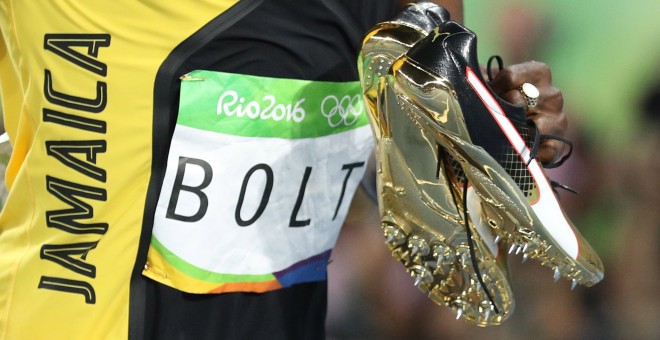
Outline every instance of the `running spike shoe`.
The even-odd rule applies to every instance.
[[[436,141],[435,133],[422,126],[391,86],[393,76],[389,73],[391,62],[405,53],[414,43],[427,35],[440,22],[448,19],[448,14],[440,6],[412,5],[396,20],[376,26],[364,41],[359,65],[361,78],[370,120],[376,138],[378,198],[384,236],[393,256],[401,262],[414,279],[414,284],[434,302],[452,308],[457,317],[481,326],[498,325],[513,312],[514,304],[507,268],[505,252],[495,244],[493,234],[481,209],[481,199],[472,188],[450,180],[451,164]]]
[[[408,4],[393,20],[379,23],[364,37],[359,59],[358,66],[364,95],[366,99],[365,103],[369,106],[368,112],[373,115],[377,115],[378,111],[375,106],[377,95],[382,81],[387,74],[393,61],[401,56],[417,42],[423,38],[439,24],[449,19],[449,13],[442,7],[430,2],[417,2]],[[380,132],[375,130],[377,138]]]
[[[496,96],[489,88],[480,71],[476,51],[476,35],[455,21],[445,21],[436,33],[430,34],[392,64],[392,86],[398,100],[406,104],[412,120],[431,135],[430,140],[438,143],[451,160],[455,176],[452,180],[469,182],[481,199],[486,222],[499,237],[508,243],[510,252],[522,253],[524,258],[534,258],[553,270],[556,280],[561,276],[580,284],[590,286],[602,280],[604,274],[601,260],[563,211],[542,166],[534,157],[534,130],[527,122],[525,107],[511,104]]]

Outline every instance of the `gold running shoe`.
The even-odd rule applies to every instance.
[[[441,7],[426,4],[409,6],[403,18],[378,25],[365,39],[359,63],[361,78],[370,120],[376,139],[378,196],[384,234],[386,242],[394,257],[400,261],[414,278],[415,285],[436,303],[451,308],[458,317],[480,326],[498,325],[513,312],[514,302],[509,280],[505,253],[494,243],[494,237],[481,208],[481,199],[472,189],[457,181],[449,159],[437,142],[436,134],[423,125],[408,111],[409,107],[392,88],[393,80],[390,70],[391,63],[427,34],[438,24],[436,20],[448,20],[448,15]],[[428,15],[431,8],[433,15]]]
[[[552,268],[556,279],[562,276],[576,284],[592,286],[604,277],[602,261],[563,212],[542,166],[535,158],[535,150],[538,144],[532,127],[528,124],[524,107],[508,103],[492,93],[481,75],[476,54],[476,35],[458,23],[447,21],[392,64],[392,86],[398,100],[404,103],[411,118],[437,142],[455,165],[452,169],[471,184],[480,198],[486,222],[499,237],[508,243],[510,252],[522,253],[524,258],[535,258],[543,265]]]

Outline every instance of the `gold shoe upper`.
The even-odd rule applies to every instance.
[[[495,253],[490,249],[470,218],[464,214],[463,193],[455,179],[447,176],[446,164],[439,153],[437,137],[406,111],[411,107],[402,102],[409,99],[400,96],[393,87],[395,83],[391,73],[392,62],[401,56],[426,33],[404,25],[385,23],[378,26],[365,40],[359,64],[367,109],[376,140],[378,196],[384,234],[391,252],[406,268],[414,278],[415,285],[435,302],[452,308],[459,317],[481,326],[501,324],[513,310],[514,304],[506,267],[506,257],[495,245]],[[447,107],[434,115],[439,121],[454,122],[458,116],[454,102],[449,100],[451,92],[443,93]],[[478,268],[474,267],[466,228],[470,228]],[[439,98],[428,98],[436,103]],[[457,128],[464,124],[454,123]],[[444,84],[434,84],[441,88]]]

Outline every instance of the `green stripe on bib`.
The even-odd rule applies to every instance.
[[[271,137],[292,139],[320,137],[343,132],[368,124],[360,92],[360,82],[339,83],[263,77],[197,70],[182,77],[178,124],[213,132],[246,137]],[[281,129],[283,123],[287,124],[291,128]]]
[[[165,247],[154,237],[153,237],[150,244],[157,250],[175,267],[190,277],[203,281],[217,283],[240,282],[256,282],[271,281],[275,279],[274,274],[259,274],[255,275],[245,274],[225,274],[212,272],[195,266],[187,262],[174,254]]]

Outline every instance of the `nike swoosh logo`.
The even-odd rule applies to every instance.
[[[527,167],[539,191],[539,199],[531,204],[533,210],[551,236],[564,251],[570,256],[577,260],[579,248],[577,237],[562,211],[549,182],[536,159],[530,159],[530,151],[515,127],[504,113],[497,101],[471,68],[467,66],[466,71],[467,81],[477,94],[522,160]]]

